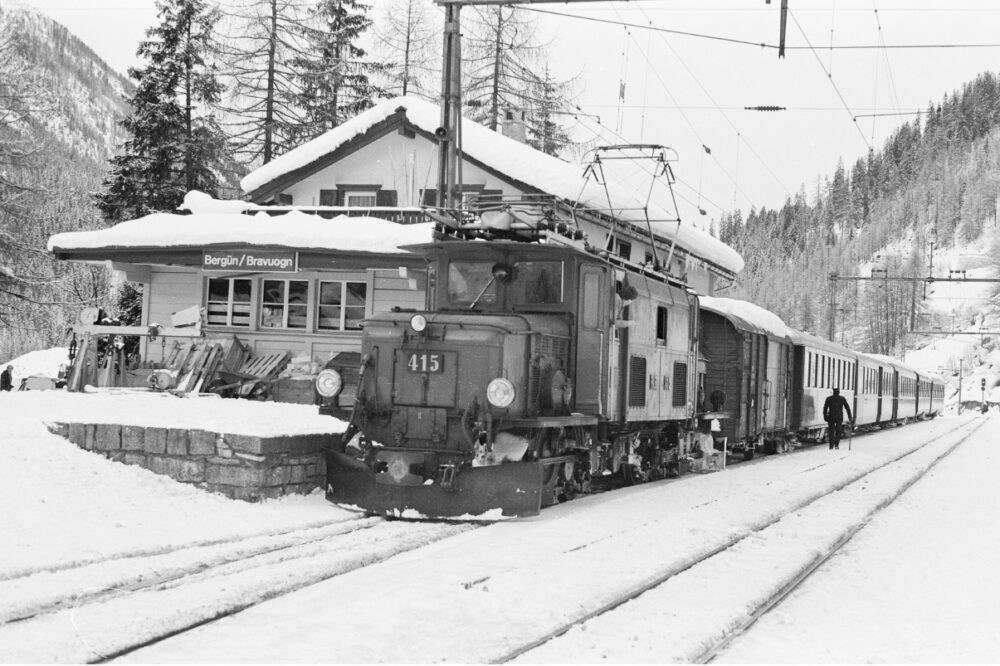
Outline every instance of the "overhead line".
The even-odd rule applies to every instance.
[[[723,117],[744,143],[778,185],[784,190],[787,196],[791,197],[791,193],[784,183],[780,180],[767,163],[757,152],[751,144],[742,138],[742,132],[721,108],[711,94],[702,83],[700,79],[693,73],[679,53],[673,47],[662,34],[660,36],[662,41],[670,50],[706,96],[722,114]],[[744,193],[744,194],[753,206],[753,201]],[[663,87],[667,88],[665,82]],[[706,143],[702,141],[703,146]],[[735,179],[733,184],[736,185]]]
[[[819,65],[823,70],[850,117],[852,122],[868,149],[871,150],[872,146],[858,124],[855,115],[846,101],[833,78],[831,73],[825,67],[815,48],[812,48],[811,42],[792,11],[787,12],[799,30],[803,37],[812,49],[812,52]]]
[[[522,10],[532,12],[632,28],[729,43],[766,49],[778,50],[779,46],[765,42],[759,42],[717,35],[672,29],[634,23],[618,20],[607,19],[543,9],[533,6],[519,6]],[[830,50],[925,49],[995,48],[1000,48],[1000,42],[992,43],[982,43],[952,44],[941,43],[917,44],[904,44],[891,46],[858,44],[848,45],[832,45],[824,48]],[[802,46],[786,45],[784,50],[812,50],[812,46]]]

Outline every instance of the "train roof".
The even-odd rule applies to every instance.
[[[775,337],[788,339],[795,331],[789,327],[775,314],[753,303],[736,299],[701,296],[699,300],[700,306],[704,309],[719,315],[729,320],[738,328]]]
[[[853,356],[859,355],[859,353],[842,345],[808,333],[793,330],[793,334],[791,337],[793,345],[811,347],[830,352]]]
[[[919,375],[923,378],[933,380],[944,383],[944,379],[938,375],[918,369],[898,359],[881,354],[873,353],[861,353],[860,356],[869,358],[875,360],[881,364],[888,365],[897,369],[905,370]]]

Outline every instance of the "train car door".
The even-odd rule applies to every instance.
[[[899,403],[899,375],[897,370],[893,369],[893,372],[891,380],[892,400],[892,420],[895,421],[899,417],[898,413]]]
[[[877,423],[882,421],[882,411],[884,391],[884,371],[883,367],[879,366],[878,371],[877,382],[876,417],[875,421]]]
[[[607,376],[608,360],[605,355],[609,317],[609,300],[608,273],[604,267],[584,264],[580,265],[577,314],[576,369],[576,381],[575,410],[585,414],[603,414],[608,403],[607,398],[608,383],[603,378]]]

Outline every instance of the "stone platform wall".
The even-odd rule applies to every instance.
[[[48,425],[51,431],[67,439],[83,449],[99,453],[114,461],[140,466],[153,472],[240,500],[253,501],[295,493],[306,494],[324,485],[326,470],[321,448],[330,444],[334,435],[325,434],[263,437],[195,430],[107,424],[56,423]]]

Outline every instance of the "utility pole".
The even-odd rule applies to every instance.
[[[929,257],[928,276],[933,278],[933,265],[934,247],[937,241],[937,234],[936,227],[932,227],[929,236],[929,247],[930,245]],[[925,282],[923,289],[923,299],[926,300],[927,296],[927,283]],[[911,323],[911,330],[913,327]]]
[[[835,342],[836,322],[836,299],[837,277],[837,273],[830,273],[829,278],[830,282],[828,326],[828,339]]]
[[[962,407],[962,392],[963,374],[963,370],[964,358],[960,358],[959,378],[958,395],[958,406],[957,413],[961,415]]]
[[[438,140],[439,156],[437,188],[437,207],[451,209],[461,202],[462,190],[461,83],[461,32],[460,13],[462,5],[505,5],[559,3],[563,4],[600,1],[625,2],[629,0],[434,0],[445,9],[445,26],[444,30],[441,105],[441,126],[434,131]]]

